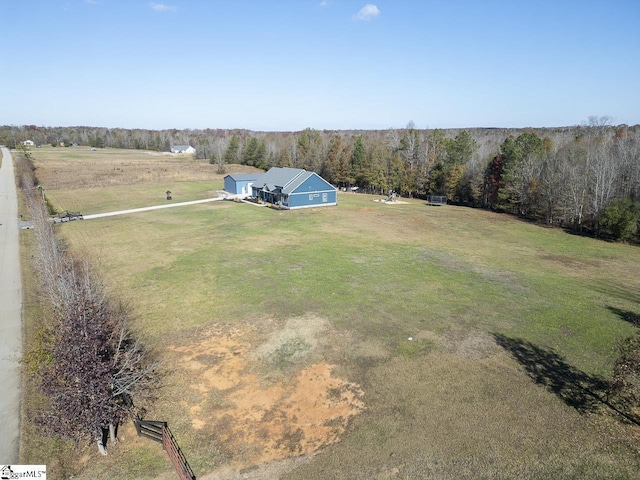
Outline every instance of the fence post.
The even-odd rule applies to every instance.
[[[180,480],[196,480],[196,477],[179,446],[175,438],[169,429],[168,425],[165,423],[162,429],[163,447],[167,453],[177,473]]]
[[[188,463],[175,438],[169,429],[167,422],[153,421],[137,419],[134,423],[138,436],[142,436],[161,443],[176,471],[180,480],[196,480],[196,476]]]

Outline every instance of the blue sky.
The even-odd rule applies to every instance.
[[[73,126],[78,125],[132,128],[245,128],[253,130],[350,129],[401,128],[412,120],[417,128],[510,127],[550,127],[580,124],[592,115],[609,115],[615,123],[640,124],[640,1],[636,0],[414,0],[156,0],[0,0],[0,56],[5,71],[0,82],[0,125]]]

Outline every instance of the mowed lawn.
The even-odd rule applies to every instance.
[[[634,333],[635,328],[627,319],[640,316],[640,248],[566,234],[490,212],[452,206],[430,207],[420,200],[405,199],[399,204],[384,204],[365,194],[340,194],[338,206],[287,212],[232,202],[219,202],[69,223],[58,227],[75,251],[93,258],[105,276],[108,292],[130,304],[134,313],[132,328],[163,365],[163,387],[156,402],[148,406],[147,418],[168,421],[199,478],[252,478],[251,473],[272,472],[264,478],[639,478],[638,428],[606,405],[601,386],[610,376],[618,341]],[[186,193],[179,200],[202,199],[223,186],[213,166],[202,164],[204,179],[176,177],[111,185],[108,181],[50,187],[45,182],[53,162],[36,150],[37,172],[52,205],[88,214],[164,203],[164,189]],[[132,427],[125,426],[121,444],[106,458],[98,457],[90,446],[78,453],[77,478],[172,478],[171,468],[159,445],[136,438]],[[324,424],[302,419],[319,404],[325,406]],[[140,152],[118,152],[133,169]],[[300,384],[307,391],[296,415],[294,406]],[[330,407],[352,406],[348,413],[329,415]],[[157,166],[172,172],[187,162]],[[313,380],[331,386],[314,393]],[[323,436],[313,434],[325,427],[334,429]],[[319,373],[330,366],[330,377]],[[28,458],[39,464],[35,451]]]

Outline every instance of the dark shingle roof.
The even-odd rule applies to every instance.
[[[283,167],[273,167],[261,176],[258,183],[265,186],[268,191],[273,191],[280,188],[284,193],[288,193],[289,189],[287,187],[301,176],[310,173],[302,169]]]

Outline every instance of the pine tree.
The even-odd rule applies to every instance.
[[[238,162],[238,158],[239,142],[238,138],[234,135],[231,139],[224,155],[224,159],[225,163],[230,164],[234,164]]]

